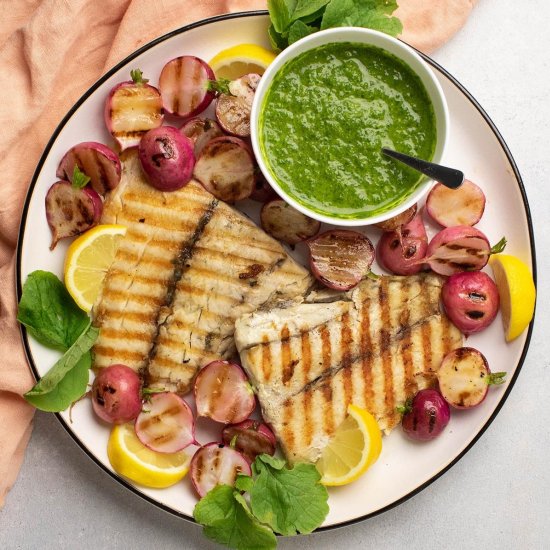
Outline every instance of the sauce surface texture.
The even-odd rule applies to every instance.
[[[432,103],[422,82],[409,66],[396,57],[375,46],[352,43],[330,43],[305,52],[285,64],[275,76],[265,96],[260,115],[260,146],[269,170],[285,191],[299,203],[318,213],[343,219],[367,218],[390,209],[412,193],[424,179],[418,173],[393,160],[383,157],[380,150],[384,146],[427,160],[432,160],[436,142],[436,124]]]

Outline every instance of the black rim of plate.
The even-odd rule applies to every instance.
[[[237,18],[265,16],[269,13],[263,9],[257,11],[229,13],[201,20],[170,32],[146,44],[131,54],[112,68],[84,93],[64,117],[55,130],[47,144],[34,172],[24,205],[18,239],[16,269],[16,290],[19,301],[22,291],[21,268],[22,246],[30,201],[43,165],[58,135],[76,111],[94,92],[102,84],[116,72],[138,56],[160,43],[193,29],[218,22]],[[534,323],[534,317],[529,326],[525,344],[515,372],[504,394],[491,416],[469,444],[450,462],[428,480],[406,495],[379,510],[353,519],[317,529],[317,532],[330,530],[354,524],[381,514],[399,505],[425,489],[458,462],[480,438],[495,418],[507,399],[517,379],[525,359],[530,344]],[[535,244],[532,220],[526,193],[520,173],[508,147],[495,125],[477,101],[457,80],[438,64],[423,53],[416,51],[422,58],[454,84],[477,110],[494,134],[512,168],[520,190],[527,220],[532,258],[532,272],[536,287],[536,265]],[[78,446],[106,473],[129,490],[152,504],[173,515],[195,523],[192,517],[177,511],[157,501],[143,493],[130,483],[110,470],[95,457],[80,440],[61,416],[55,413],[58,420]],[[32,356],[26,329],[21,325],[21,334],[28,362],[36,379],[40,378]]]

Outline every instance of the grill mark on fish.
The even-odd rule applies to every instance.
[[[353,338],[349,322],[350,320],[350,315],[347,311],[342,317],[341,332],[341,339],[340,341],[342,357],[341,363],[343,371],[343,383],[345,406],[347,406],[351,402],[353,395],[353,382],[351,369],[347,368],[351,365]]]
[[[182,212],[186,214],[196,212],[203,212],[205,207],[209,204],[210,200],[205,198],[204,195],[198,194],[186,193],[185,202],[178,196],[172,198],[167,194],[163,194],[161,205],[174,212]],[[159,199],[157,195],[149,195],[142,193],[138,193],[129,191],[124,196],[125,206],[133,206],[143,208],[144,205],[151,206],[154,208],[159,208]],[[188,223],[191,228],[195,225],[191,220],[179,220],[183,223]]]
[[[146,342],[150,342],[150,336],[147,332],[135,330],[134,331],[124,330],[120,330],[112,328],[106,327],[102,327],[101,330],[102,337],[111,339],[115,340],[119,339],[122,340]]]
[[[261,360],[262,365],[261,369],[264,377],[265,382],[269,382],[271,376],[272,370],[272,361],[271,350],[269,346],[263,346]],[[263,337],[267,340],[267,336]]]
[[[251,257],[240,254],[236,254],[229,252],[226,250],[218,250],[210,248],[202,247],[199,244],[196,248],[197,252],[213,258],[220,258],[225,262],[229,261],[231,266],[242,266],[245,270],[251,262],[263,267],[267,271],[272,271],[274,267],[277,267],[277,262],[262,261],[253,256]]]
[[[384,386],[385,402],[387,414],[391,414],[394,411],[393,374],[390,354],[386,353],[391,344],[391,339],[389,330],[391,321],[390,318],[390,299],[388,291],[388,278],[383,278],[380,283],[378,300],[380,305],[381,313],[382,328],[380,332],[380,336],[379,345],[381,353],[382,365],[384,380]]]
[[[94,353],[99,354],[104,357],[113,357],[115,356],[120,359],[132,361],[143,361],[146,356],[141,353],[129,350],[119,349],[115,349],[109,346],[101,345],[96,345],[94,348]]]
[[[369,311],[370,307],[370,297],[366,296],[361,307],[361,324],[360,349],[364,387],[365,403],[370,410],[374,410],[374,394],[372,368],[372,344],[370,331],[371,327]]]
[[[293,408],[292,403],[288,405],[283,408],[283,417],[282,421],[284,437],[286,444],[291,447],[295,445],[295,432],[294,428],[292,424],[293,418]]]
[[[160,335],[162,329],[172,314],[172,309],[178,283],[180,281],[193,254],[195,246],[211,219],[219,201],[214,199],[210,203],[207,209],[200,219],[191,238],[183,244],[180,252],[173,262],[174,268],[171,279],[168,282],[163,304],[157,313],[157,317],[155,322],[157,329],[153,339],[151,348],[141,372],[146,384],[149,382],[149,366],[156,353],[158,345],[157,341]],[[165,319],[161,322],[162,317]]]
[[[149,296],[135,293],[130,296],[125,292],[108,288],[103,291],[103,300],[111,300],[121,302],[127,302],[129,301],[136,302],[142,305],[147,305],[156,307],[160,307],[163,302],[163,297],[158,298],[153,296]]]
[[[312,358],[311,353],[311,344],[308,332],[303,332],[301,339],[301,354],[303,377],[304,375],[303,382],[305,385],[311,368],[311,362]],[[303,433],[304,442],[306,446],[311,445],[313,431],[312,430],[312,422],[308,420],[310,418],[311,406],[311,392],[305,392],[302,400],[303,408],[303,418],[305,419]]]
[[[330,369],[332,358],[332,353],[330,337],[330,333],[326,325],[321,328],[320,334],[322,346],[323,373],[329,371]],[[331,406],[324,406],[324,425],[326,430],[330,433],[332,433],[333,427],[333,411]],[[332,393],[331,380],[325,380],[321,384],[320,389],[327,405],[330,404],[332,397]]]
[[[292,360],[289,337],[290,335],[289,330],[287,325],[284,325],[281,331],[281,342],[282,380],[284,385],[287,385],[289,381],[292,377],[295,364]]]

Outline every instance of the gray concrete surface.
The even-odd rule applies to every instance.
[[[475,96],[497,125],[509,146],[523,176],[533,214],[538,248],[539,297],[537,321],[529,354],[514,389],[498,417],[471,451],[452,469],[420,494],[398,507],[368,521],[339,530],[279,541],[281,549],[427,549],[550,549],[550,474],[550,425],[548,421],[550,378],[549,303],[550,196],[550,42],[548,30],[550,5],[546,0],[480,0],[464,30],[433,56]],[[199,528],[169,515],[128,492],[99,469],[73,442],[53,415],[37,413],[33,435],[19,479],[0,514],[0,547],[6,549],[120,549],[133,548],[184,549],[215,548],[201,536]]]

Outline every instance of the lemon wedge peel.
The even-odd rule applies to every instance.
[[[501,311],[506,341],[510,342],[522,334],[533,318],[536,300],[536,290],[532,274],[527,264],[515,256],[506,254],[497,254],[490,257],[489,264],[492,269],[497,287],[499,292]]]
[[[246,43],[233,46],[223,50],[216,54],[209,62],[209,64],[218,79],[223,78],[233,80],[250,73],[263,74],[265,70],[276,57],[275,53],[259,45]]]
[[[332,439],[324,450],[317,464],[317,468],[321,475],[321,484],[328,486],[338,486],[350,483],[361,477],[378,458],[382,448],[382,438],[380,429],[376,420],[369,412],[351,403],[348,407],[348,416],[337,429]]]
[[[64,273],[64,279],[66,288],[80,308],[87,312],[91,310],[99,292],[104,278],[114,259],[120,238],[126,233],[126,227],[114,224],[99,225],[91,229],[72,242],[68,249],[65,260]]]
[[[174,453],[160,453],[153,451],[142,444],[135,434],[133,423],[120,425],[115,425],[112,430],[108,441],[107,454],[112,467],[119,475],[123,476],[140,485],[153,488],[164,488],[174,485],[184,478],[189,469],[190,458],[184,450]]]

